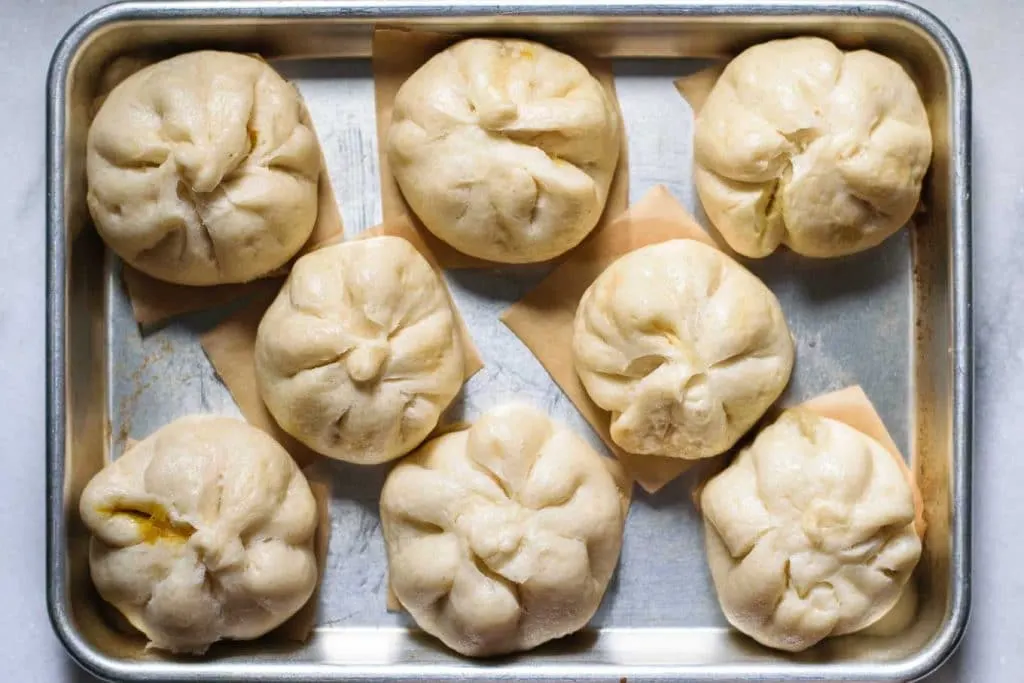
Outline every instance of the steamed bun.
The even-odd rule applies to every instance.
[[[760,417],[782,392],[791,374],[794,355],[793,342],[777,299],[759,279],[716,249],[692,240],[679,239],[647,246],[623,256],[607,268],[586,291],[576,311],[573,340],[575,367],[588,395],[601,408],[611,412],[610,434],[613,441],[629,453],[696,459],[717,455],[729,449]]]
[[[154,278],[185,285],[209,285],[250,281],[283,266],[308,240],[317,216],[317,183],[321,165],[318,144],[297,91],[265,63],[253,57],[223,52],[204,51],[181,55],[143,68],[117,85],[102,104],[89,130],[86,152],[89,208],[102,239],[126,262]]]
[[[513,404],[489,411],[467,430],[435,438],[395,466],[387,478],[381,497],[381,521],[387,548],[391,584],[397,598],[421,628],[465,656],[487,656],[526,650],[581,629],[596,612],[618,560],[629,497],[612,474],[614,463],[591,449],[581,438],[533,408]]]
[[[318,519],[317,504],[306,480],[286,451],[265,433],[237,419],[197,415],[176,420],[135,445],[91,479],[80,498],[80,514],[91,534],[90,571],[98,592],[150,640],[149,646],[175,652],[200,654],[220,639],[246,640],[259,637],[286,621],[307,602],[319,580],[313,545]]]
[[[749,48],[731,61],[710,93],[695,123],[695,184],[708,217],[733,249],[749,257],[765,257],[782,244],[801,254],[813,257],[834,257],[861,251],[880,243],[909,221],[918,204],[923,178],[931,160],[932,142],[927,114],[915,84],[901,66],[889,58],[867,50],[844,52],[825,39],[804,37],[769,42]]]
[[[795,408],[764,429],[724,472],[711,479],[701,494],[708,561],[722,610],[733,626],[768,647],[791,651],[802,651],[827,637],[857,632],[884,617],[897,602],[921,554],[921,543],[915,529],[915,492],[897,458],[873,439],[843,423]]]
[[[458,392],[463,382],[463,356],[455,318],[446,290],[438,274],[406,239],[385,236],[333,245],[305,255],[294,264],[290,276],[259,324],[255,346],[255,366],[260,393],[271,414],[284,430],[322,455],[355,463],[374,464],[397,458],[415,448],[435,427],[441,414]]]
[[[431,232],[461,252],[480,258],[512,264],[548,260],[576,246],[594,227],[602,214],[619,154],[619,119],[615,103],[597,80],[575,59],[539,44],[521,40],[488,38],[464,40],[430,59],[401,86],[394,102],[393,116],[386,142],[389,165],[409,206]]]

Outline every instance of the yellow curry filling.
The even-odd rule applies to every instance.
[[[161,540],[170,542],[183,543],[195,532],[195,528],[186,522],[176,522],[171,520],[166,510],[161,505],[140,503],[130,506],[118,506],[101,510],[102,514],[125,517],[133,520],[144,543],[153,544]]]

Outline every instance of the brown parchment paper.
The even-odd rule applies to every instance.
[[[306,467],[317,460],[318,455],[279,427],[263,403],[259,393],[254,366],[254,348],[258,326],[263,314],[278,292],[283,279],[261,281],[259,290],[246,305],[214,327],[200,335],[200,342],[212,365],[232,396],[246,420],[251,424],[267,432],[287,450],[301,467]]]
[[[252,283],[246,283],[205,286],[190,286],[165,282],[149,276],[125,263],[122,268],[122,276],[136,321],[143,329],[182,314],[217,307],[238,299],[252,291]],[[343,223],[330,180],[324,155],[320,147],[321,170],[318,180],[318,210],[316,222],[310,237],[295,258],[343,234]],[[124,80],[138,71],[158,61],[156,58],[144,56],[124,56],[113,60],[103,71],[90,114],[94,117],[111,91]],[[302,120],[313,132],[319,144],[319,138],[308,111],[304,108]],[[287,265],[261,279],[272,278],[287,273],[294,258]],[[260,54],[246,53],[251,57],[264,61]],[[295,88],[301,100],[301,93]]]
[[[203,287],[194,287],[175,284],[155,279],[122,262],[122,277],[132,308],[133,316],[138,324],[145,329],[180,315],[204,309],[225,305],[242,297],[251,290],[251,283],[218,285]]]
[[[677,90],[691,107],[695,116],[699,114],[711,90],[727,66],[727,62],[724,61],[675,80],[674,84]]]
[[[715,243],[665,187],[660,185],[654,187],[638,202],[612,222],[607,228],[573,252],[539,285],[502,314],[501,319],[534,354],[610,449],[622,462],[630,476],[649,492],[655,492],[693,465],[695,461],[627,453],[612,441],[609,431],[610,415],[593,403],[576,374],[572,350],[573,323],[577,306],[584,292],[602,271],[619,257],[640,247],[678,238],[693,239],[717,248]]]
[[[408,206],[388,165],[386,150],[387,133],[391,123],[393,105],[396,94],[405,80],[434,55],[460,40],[464,36],[397,29],[382,28],[374,31],[372,57],[375,91],[376,116],[382,211],[385,223],[406,215],[443,268],[458,269],[494,267],[504,265],[463,254],[433,235],[419,220]],[[591,236],[611,223],[628,205],[628,148],[622,114],[619,105],[610,61],[588,56],[572,55],[582,62],[607,91],[619,112],[620,128],[620,153],[603,214],[592,232]]]
[[[260,290],[246,306],[200,336],[201,345],[217,373],[231,394],[243,415],[250,423],[268,432],[291,453],[301,467],[315,461],[318,455],[279,427],[265,406],[259,393],[254,364],[255,341],[260,320],[280,288],[282,279],[261,282]],[[436,269],[436,262],[407,221],[398,221],[363,232],[360,237],[386,234],[407,238]],[[461,316],[453,305],[464,356],[464,375],[466,380],[484,366]]]

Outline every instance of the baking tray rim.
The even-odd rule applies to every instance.
[[[104,679],[131,681],[226,680],[270,681],[289,680],[366,680],[396,678],[448,680],[473,678],[480,681],[479,670],[445,664],[428,670],[409,664],[340,667],[322,663],[260,664],[212,662],[137,662],[109,657],[92,646],[74,627],[67,598],[64,497],[63,492],[66,449],[65,335],[67,252],[64,215],[66,94],[70,70],[78,53],[93,35],[110,24],[141,20],[256,18],[266,21],[296,19],[402,20],[443,16],[448,20],[493,15],[533,16],[584,15],[611,19],[634,17],[751,17],[820,16],[889,19],[907,23],[923,31],[941,50],[950,87],[950,165],[952,398],[951,523],[949,614],[936,637],[915,655],[893,662],[798,666],[786,662],[671,666],[628,666],[630,678],[649,680],[735,680],[782,676],[790,680],[919,680],[937,669],[956,651],[967,629],[971,606],[971,549],[970,545],[973,431],[973,364],[971,192],[971,79],[965,54],[951,30],[931,12],[904,0],[871,0],[854,5],[837,0],[805,1],[751,0],[736,4],[705,0],[597,0],[589,5],[568,0],[475,0],[459,4],[436,0],[394,4],[381,0],[190,0],[183,2],[117,2],[91,11],[74,24],[59,42],[49,65],[47,82],[46,433],[46,509],[47,609],[52,628],[68,654],[85,670]],[[487,680],[514,680],[519,677],[588,680],[618,676],[621,671],[614,664],[576,664],[565,665],[520,665],[486,671]]]

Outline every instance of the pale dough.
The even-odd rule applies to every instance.
[[[620,120],[614,100],[579,61],[545,46],[524,40],[479,38],[462,41],[433,57],[410,77],[397,92],[386,142],[389,164],[408,204],[431,232],[461,252],[483,259],[512,263],[548,260],[576,246],[594,227],[602,214],[619,154]]]
[[[876,246],[908,222],[918,205],[922,182],[933,152],[928,117],[918,89],[903,68],[893,60],[865,49],[845,53],[825,39],[806,37],[772,41],[751,47],[731,61],[711,91],[695,122],[695,184],[708,217],[733,249],[749,257],[765,257],[781,244],[809,257],[836,257]]]
[[[149,639],[149,646],[174,652],[200,654],[220,639],[248,640],[259,637],[287,620],[308,601],[317,583],[318,572],[313,543],[318,520],[317,504],[306,480],[287,452],[265,433],[235,418],[193,415],[176,420],[135,445],[93,477],[82,493],[79,506],[82,519],[91,533],[90,573],[99,593]]]
[[[463,353],[454,314],[443,282],[426,260],[406,239],[382,236],[333,245],[305,255],[296,262],[283,288],[259,324],[255,348],[255,367],[261,395],[272,416],[285,431],[323,455],[355,463],[374,464],[397,458],[415,448],[437,424],[440,415],[459,391],[463,381]]]
[[[381,497],[381,521],[387,548],[391,583],[396,597],[420,627],[463,655],[487,656],[526,650],[581,629],[595,614],[618,560],[629,497],[617,482],[609,463],[574,433],[533,408],[511,404],[489,411],[467,430],[437,437],[397,464],[387,478]]]
[[[127,263],[153,277],[178,284],[199,285],[246,282],[265,275],[285,264],[307,242],[317,217],[317,184],[321,165],[319,147],[298,92],[267,64],[253,57],[225,52],[203,51],[173,57],[140,70],[116,86],[103,103],[89,130],[86,151],[89,208],[101,238]]]
[[[777,299],[759,279],[720,251],[694,240],[676,239],[640,248],[623,256],[602,272],[582,297],[574,319],[573,352],[577,372],[590,398],[601,408],[611,412],[610,434],[613,441],[629,453],[696,459],[710,457],[728,450],[757,420],[782,392],[790,377],[794,356],[793,342]]]
[[[731,625],[768,647],[799,652],[827,637],[853,633],[871,625],[892,611],[921,555],[921,542],[915,529],[915,503],[913,487],[896,457],[873,439],[843,423],[800,409],[791,409],[762,431],[728,468],[705,485],[701,498],[708,561],[721,607]]]

